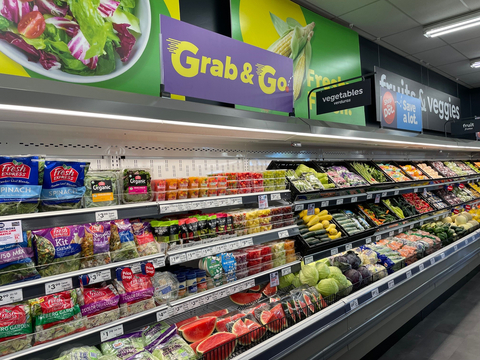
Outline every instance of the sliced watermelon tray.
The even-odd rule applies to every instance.
[[[230,296],[231,305],[226,308],[181,320],[176,322],[178,334],[186,340],[199,359],[210,360],[226,360],[232,358],[300,321],[327,307],[327,303],[315,289],[305,286],[298,288],[289,288],[280,290],[267,284],[262,286],[257,286],[245,292],[234,294]]]

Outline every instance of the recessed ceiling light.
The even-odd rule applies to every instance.
[[[472,59],[470,63],[470,66],[473,68],[480,68],[480,58],[476,58],[478,59]]]
[[[443,21],[424,27],[424,36],[430,38],[441,36],[450,33],[466,29],[480,25],[480,11],[476,11],[468,14]]]

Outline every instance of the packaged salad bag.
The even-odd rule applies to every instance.
[[[42,188],[44,161],[40,156],[15,156],[11,157],[5,156],[0,156],[0,216],[19,214],[32,213],[37,212]]]
[[[42,277],[50,276],[78,270],[80,269],[81,245],[85,235],[85,229],[83,225],[72,225],[74,226],[59,227],[36,230],[32,230],[35,254],[39,272]]]
[[[118,205],[118,191],[117,187],[118,181],[118,173],[113,171],[89,171],[85,177],[84,183],[86,189],[84,199],[86,208],[90,208],[107,206]]]
[[[112,355],[122,360],[125,360],[139,352],[143,350],[145,345],[143,339],[141,330],[140,332],[136,332],[120,336],[112,340],[104,342],[100,345],[103,355]]]
[[[43,179],[43,188],[41,194],[41,211],[50,211],[71,209],[80,208],[86,189],[84,185],[84,179],[89,167],[89,162],[60,161],[50,161],[46,160]]]
[[[102,352],[93,346],[82,346],[65,351],[61,353],[60,357],[55,360],[99,360],[102,356]]]
[[[34,345],[40,344],[54,340],[82,331],[86,329],[85,321],[82,318],[81,309],[77,302],[78,298],[76,290],[70,290],[44,296],[34,299],[28,301],[35,326],[35,341]]]
[[[158,247],[154,237],[152,228],[149,222],[143,222],[139,220],[134,220],[131,224],[138,253],[140,256],[144,256],[153,255],[159,253]]]
[[[119,294],[120,298],[119,303],[121,317],[129,316],[155,307],[155,302],[153,296],[155,290],[150,276],[143,274],[133,274],[130,268],[126,267],[119,267],[116,271],[116,278],[112,281]]]
[[[81,268],[83,269],[107,264],[111,263],[110,246],[111,226],[110,222],[100,222],[96,223],[84,224],[85,235],[81,245],[82,250],[81,253]]]
[[[30,231],[19,234],[12,233],[4,236],[0,235],[0,285],[4,285],[12,283],[40,278],[40,274],[38,272],[32,259],[34,255],[32,244],[32,236]],[[9,228],[19,225],[15,222],[4,222],[5,226],[13,225]]]
[[[32,346],[32,341],[33,337],[32,332],[33,330],[31,312],[28,304],[18,304],[14,305],[6,305],[0,307],[0,356],[4,356],[12,353],[26,349]]]
[[[126,219],[116,220],[111,222],[110,248],[112,261],[115,262],[133,259],[139,257],[130,221]]]
[[[86,320],[87,328],[91,328],[112,322],[120,318],[120,314],[118,306],[119,300],[119,294],[113,285],[104,283],[86,287],[84,283],[85,277],[82,275],[80,283],[81,287],[77,289],[78,303],[80,307],[82,315]]]

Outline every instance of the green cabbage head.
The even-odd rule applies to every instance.
[[[280,277],[279,282],[279,288],[281,289],[289,287],[292,283],[295,278],[295,275],[291,273],[290,274]]]
[[[310,286],[314,286],[318,283],[319,279],[319,275],[317,270],[315,266],[312,266],[308,265],[303,267],[299,274],[300,281],[302,284],[306,284]]]
[[[325,263],[321,262],[316,262],[315,265],[319,275],[319,279],[327,279],[330,274],[330,270],[328,266]]]
[[[339,290],[337,283],[334,279],[330,278],[328,278],[320,281],[316,286],[317,291],[324,297],[330,296],[336,294]]]

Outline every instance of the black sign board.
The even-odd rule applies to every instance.
[[[324,91],[320,91],[316,93],[317,101],[317,115],[363,106],[371,105],[371,80],[364,80],[358,82],[329,89]]]
[[[444,132],[444,128],[445,122],[449,120],[459,120],[461,116],[460,105],[460,99],[407,78],[375,66],[375,85],[377,112],[377,121],[381,122],[382,114],[381,110],[382,88],[392,92],[417,98],[421,101],[423,124],[424,129]]]
[[[472,120],[456,121],[451,124],[451,134],[456,136],[469,134],[473,134],[477,132],[480,132],[480,120],[476,120],[474,119]]]

